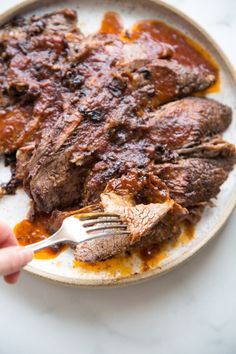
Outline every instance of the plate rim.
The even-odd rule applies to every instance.
[[[77,287],[92,288],[101,288],[124,286],[138,283],[157,277],[161,276],[181,265],[185,263],[196,254],[213,239],[217,236],[225,224],[230,215],[233,211],[236,205],[236,194],[226,211],[215,225],[213,229],[193,248],[188,249],[179,257],[173,261],[169,262],[163,266],[159,266],[146,272],[131,275],[116,279],[106,278],[108,279],[81,279],[57,275],[41,270],[35,268],[30,265],[26,266],[24,270],[32,274],[57,284]],[[234,84],[236,85],[236,71],[228,58],[216,41],[211,37],[205,29],[189,16],[174,6],[166,3],[162,0],[147,0],[147,2],[156,4],[171,12],[197,30],[211,45],[217,53],[224,63],[229,73]],[[31,6],[35,6],[40,8],[40,0],[24,0],[0,14],[0,23],[2,24],[18,14],[23,12]],[[57,1],[53,0],[52,3]]]

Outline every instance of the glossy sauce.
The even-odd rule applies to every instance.
[[[42,219],[38,218],[38,220],[33,222],[26,219],[22,221],[15,226],[14,231],[16,237],[18,241],[21,246],[25,246],[33,243],[41,241],[45,239],[51,235],[47,231],[43,225]],[[46,248],[40,251],[36,252],[34,258],[37,259],[50,259],[55,258],[63,251],[67,248],[64,244],[59,246],[57,245],[55,246]]]
[[[97,273],[105,272],[112,276],[116,276],[118,275],[123,277],[131,275],[134,272],[132,264],[133,256],[136,255],[141,261],[141,271],[145,272],[158,266],[164,259],[168,257],[170,249],[176,248],[186,244],[191,241],[194,237],[195,231],[195,226],[187,222],[182,224],[182,232],[180,236],[177,240],[172,240],[158,245],[152,246],[148,248],[143,248],[137,251],[136,249],[129,254],[116,256],[104,261],[97,262],[94,264],[89,264],[78,260],[74,260],[74,268],[78,267],[82,270],[87,271],[91,271]]]
[[[145,20],[135,23],[130,31],[125,31],[120,18],[119,15],[113,12],[107,12],[104,16],[100,30],[100,33],[110,33],[119,35],[121,40],[126,41],[134,41],[143,36],[148,42],[148,39],[155,40],[168,44],[174,47],[173,59],[180,63],[191,66],[202,66],[206,68],[215,75],[217,79],[215,84],[211,87],[196,94],[203,96],[211,92],[220,92],[220,85],[219,68],[217,64],[210,54],[201,45],[178,30],[161,21],[155,20]]]
[[[91,264],[79,261],[80,260],[74,260],[73,265],[74,269],[79,267],[81,271],[89,271],[97,273],[105,272],[109,274],[111,276],[119,276],[123,277],[128,276],[133,273],[131,272],[133,271],[132,266],[131,257],[127,256],[120,256],[118,255],[104,261],[96,262],[95,264]]]
[[[186,64],[192,66],[203,66],[216,75],[217,79],[215,85],[205,90],[195,94],[196,95],[204,96],[206,94],[212,92],[220,92],[220,87],[219,68],[209,53],[196,42],[179,31],[171,27],[162,21],[152,20],[146,20],[140,21],[133,25],[132,29],[127,31],[124,28],[120,16],[114,12],[106,12],[103,18],[99,32],[105,34],[112,34],[117,35],[122,41],[134,41],[142,36],[147,40],[157,40],[171,45],[174,49],[173,58],[180,63]],[[37,132],[32,133],[31,131],[28,132],[24,131],[24,127],[31,118],[31,108],[29,107],[24,109],[21,107],[19,111],[17,107],[15,111],[0,111],[0,138],[1,144],[6,148],[13,145],[17,148],[23,145],[25,142],[34,140],[37,136]],[[42,112],[39,114],[43,116]]]
[[[142,272],[145,272],[152,268],[153,268],[159,264],[163,260],[168,257],[168,244],[166,243],[162,243],[164,244],[157,245],[147,248],[143,248],[138,251],[139,255],[142,261],[141,268]]]
[[[195,231],[195,226],[187,222],[182,225],[182,233],[178,239],[158,245],[147,248],[143,248],[139,250],[135,250],[129,254],[123,255],[118,255],[104,261],[96,262],[95,264],[91,264],[74,259],[73,268],[79,268],[83,271],[89,271],[97,273],[105,272],[112,276],[118,276],[123,277],[131,275],[133,273],[132,258],[135,254],[141,261],[141,271],[144,272],[154,268],[159,265],[161,261],[168,257],[169,251],[171,249],[179,247],[187,243],[193,239]],[[20,245],[24,246],[30,244],[40,241],[50,236],[50,235],[42,224],[42,220],[40,221],[31,222],[25,219],[14,227],[14,233]],[[35,259],[39,259],[42,260],[55,258],[62,252],[67,249],[67,246],[63,245],[59,246],[51,247],[35,253]]]
[[[106,12],[103,18],[99,32],[105,34],[113,34],[122,35],[124,29],[122,21],[120,17],[117,13],[113,12]]]
[[[104,15],[99,33],[116,35],[123,41],[134,41],[142,36],[146,39],[157,40],[169,44],[174,47],[173,59],[180,63],[192,66],[203,66],[216,75],[217,79],[215,85],[208,89],[196,94],[203,96],[210,92],[220,92],[220,87],[219,68],[209,53],[196,42],[179,31],[160,21],[152,20],[146,20],[138,22],[134,25],[130,31],[125,31],[119,15],[113,12],[108,12]],[[167,257],[170,247],[177,247],[190,241],[194,236],[195,229],[193,225],[185,223],[183,226],[183,232],[177,240],[150,248],[144,248],[138,251],[138,255],[142,262],[142,270],[146,271],[158,265],[161,261]],[[78,267],[86,271],[101,272],[105,271],[112,275],[119,273],[122,276],[129,276],[132,272],[131,256],[116,256],[110,259],[94,264],[89,264],[75,260],[74,267]],[[40,218],[33,222],[25,220],[15,226],[14,232],[20,244],[24,245],[39,241],[49,236],[49,234],[44,227]],[[60,247],[51,248],[38,252],[35,257],[38,259],[47,259],[56,257],[65,249],[65,245]],[[0,118],[0,126],[2,124]],[[14,120],[11,124],[14,125]]]
[[[28,114],[27,110],[22,108],[21,110],[4,110],[0,111],[0,137],[1,145],[6,149],[10,146],[14,146],[19,147],[18,142],[23,134],[25,125],[27,123],[28,119]]]
[[[195,231],[195,227],[194,225],[189,223],[190,222],[186,222],[182,224],[182,232],[181,234],[177,239],[164,242],[162,244],[150,247],[151,248],[144,248],[139,251],[139,255],[142,260],[142,271],[144,272],[154,268],[159,265],[161,261],[168,257],[170,249],[180,247],[186,244],[191,241],[194,237]]]
[[[200,92],[194,95],[204,95],[210,92],[220,92],[220,87],[219,68],[209,53],[196,42],[179,31],[171,27],[162,21],[152,20],[145,20],[137,22],[132,28],[131,30],[127,31],[124,28],[120,16],[114,12],[107,12],[105,14],[100,27],[100,33],[117,35],[122,41],[134,41],[142,36],[147,40],[157,40],[169,44],[174,48],[173,59],[177,60],[178,62],[192,66],[203,66],[216,75],[217,79],[215,85],[204,91]],[[28,132],[24,131],[25,124],[31,120],[31,108],[29,107],[23,109],[21,106],[20,110],[16,109],[15,111],[0,111],[0,140],[2,145],[7,148],[13,144],[16,148],[22,146],[24,142],[34,140],[33,137],[37,137],[37,132],[32,133],[31,131]],[[43,116],[43,111],[39,114]]]

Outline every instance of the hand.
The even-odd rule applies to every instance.
[[[10,228],[6,225],[0,221],[0,276],[4,276],[5,281],[10,284],[12,284],[16,282],[18,278],[20,273],[20,269],[26,265],[26,264],[32,260],[33,256],[33,251],[23,248],[19,246],[15,237],[13,233]]]

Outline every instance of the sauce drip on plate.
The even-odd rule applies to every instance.
[[[26,219],[22,221],[15,226],[14,231],[16,237],[18,241],[21,246],[25,246],[33,243],[41,241],[50,236],[50,235],[46,229],[43,225],[42,217],[39,218],[33,222]],[[46,248],[40,251],[36,252],[34,258],[37,259],[50,259],[55,258],[63,251],[68,247],[64,245],[54,245],[56,246]]]
[[[187,222],[182,225],[182,233],[178,239],[174,240],[150,247],[137,250],[134,250],[123,255],[118,255],[104,261],[97,262],[93,264],[86,263],[78,260],[74,260],[73,265],[74,268],[79,268],[83,271],[89,271],[97,273],[105,272],[113,276],[118,275],[122,277],[128,276],[133,273],[133,257],[134,253],[141,261],[141,268],[142,272],[148,271],[150,269],[154,268],[159,265],[161,261],[168,257],[169,250],[180,246],[186,244],[193,239],[195,231],[195,226]],[[40,241],[50,236],[49,234],[43,225],[42,217],[36,221],[32,222],[26,219],[17,224],[14,229],[14,232],[20,245],[24,246],[36,242]],[[56,257],[68,247],[64,245],[51,247],[35,253],[35,259],[52,259]]]
[[[186,244],[191,241],[194,237],[195,232],[195,228],[194,225],[188,222],[186,222],[182,224],[182,233],[177,239],[168,241],[148,248],[144,248],[140,249],[139,254],[142,260],[142,271],[144,272],[156,267],[162,261],[166,258],[168,257],[169,252],[171,248],[176,248]]]
[[[162,21],[156,20],[143,20],[136,23],[132,26],[131,30],[126,31],[123,26],[120,16],[114,12],[108,12],[104,15],[99,33],[108,34],[115,34],[119,36],[121,40],[131,42],[136,40],[141,37],[145,38],[146,41],[156,40],[171,45],[174,49],[172,58],[180,63],[194,67],[195,66],[202,66],[206,68],[217,77],[216,83],[212,87],[197,94],[198,95],[203,96],[209,93],[218,92],[220,91],[220,85],[219,68],[217,64],[210,54],[201,45],[178,30],[168,25]]]
[[[99,32],[105,34],[115,34],[120,35],[123,33],[124,29],[122,21],[120,17],[117,13],[113,12],[106,12],[103,18]]]
[[[104,261],[100,261],[93,264],[86,263],[78,260],[74,260],[73,265],[74,268],[80,268],[80,270],[85,271],[91,271],[97,273],[105,272],[112,276],[118,276],[116,275],[123,277],[128,276],[133,273],[132,272],[132,265],[131,258],[127,255],[118,255]]]

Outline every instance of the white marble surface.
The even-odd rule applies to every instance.
[[[97,354],[142,353],[155,354],[236,354],[236,211],[235,211],[218,237],[188,263],[164,277],[126,288],[94,290],[62,287],[23,273],[18,284],[13,287],[0,282],[0,354],[61,354],[70,353]],[[168,0],[169,3],[184,11],[198,22],[215,38],[236,67],[236,49],[235,45],[236,25],[236,2],[232,0]],[[20,1],[16,0],[0,0],[0,12]]]

